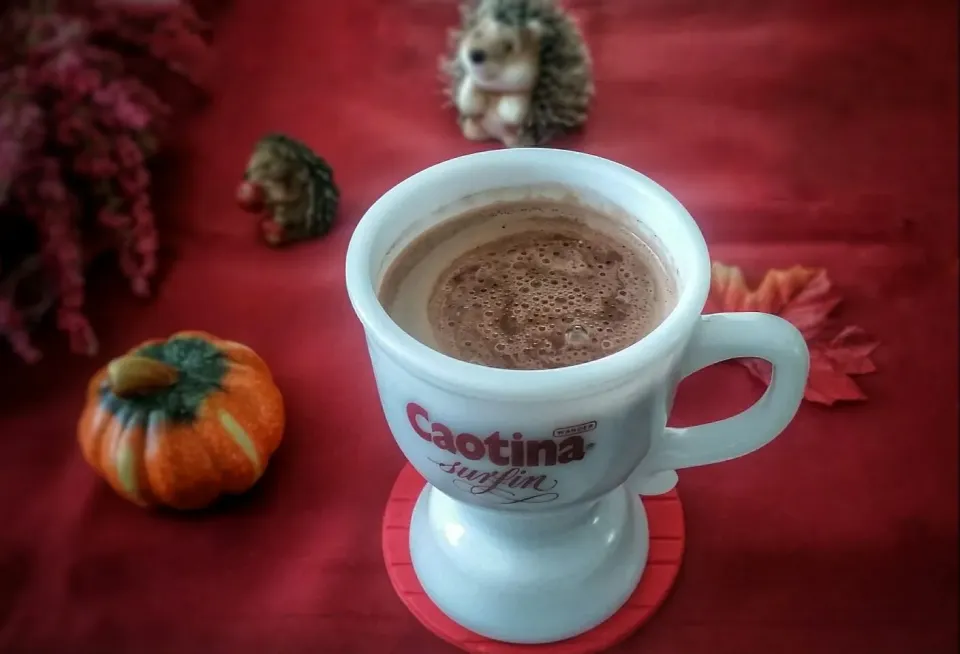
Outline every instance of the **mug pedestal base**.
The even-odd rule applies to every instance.
[[[426,627],[447,641],[467,651],[508,654],[531,651],[531,643],[563,642],[564,652],[599,652],[621,641],[649,619],[669,593],[679,570],[684,542],[682,507],[675,492],[639,499],[619,488],[568,524],[543,525],[556,531],[548,536],[528,532],[525,519],[491,537],[491,531],[477,527],[486,517],[428,487],[420,475],[408,464],[393,488],[383,521],[383,550],[389,576],[399,597]],[[534,648],[539,652],[550,651],[541,645]]]

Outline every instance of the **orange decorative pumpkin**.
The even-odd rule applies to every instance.
[[[120,495],[143,506],[162,505],[182,510],[205,507],[224,494],[239,494],[249,489],[259,479],[282,438],[285,421],[283,399],[266,364],[253,350],[239,343],[222,340],[203,332],[179,332],[167,340],[147,341],[99,371],[88,385],[87,402],[78,426],[78,439],[85,459]]]

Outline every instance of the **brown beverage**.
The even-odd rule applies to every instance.
[[[497,204],[465,213],[424,233],[399,254],[384,276],[379,295],[382,306],[403,330],[431,348],[458,359],[490,367],[526,370],[558,368],[593,361],[628,347],[652,331],[672,309],[676,286],[650,245],[614,219],[575,204],[540,200]]]

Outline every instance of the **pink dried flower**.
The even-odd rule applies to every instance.
[[[113,108],[117,119],[120,125],[128,129],[138,131],[146,127],[150,121],[150,114],[146,108],[126,99],[117,101]]]
[[[135,250],[142,255],[146,255],[154,253],[158,250],[158,237],[156,231],[151,228],[139,238],[135,245]]]
[[[89,94],[101,87],[103,79],[97,70],[89,69],[84,69],[77,73],[72,82],[74,89],[84,95]]]
[[[105,207],[98,212],[98,222],[105,227],[115,230],[120,230],[126,228],[131,221],[129,216]]]
[[[122,90],[119,84],[112,82],[97,89],[93,96],[95,102],[102,107],[107,108],[114,106],[118,102],[122,95]]]
[[[149,183],[149,175],[144,167],[132,167],[122,170],[119,174],[118,180],[122,190],[128,195],[135,195],[146,190]],[[149,207],[148,200],[143,203]],[[136,217],[136,206],[133,213]]]
[[[121,135],[117,137],[114,146],[114,150],[122,167],[127,168],[131,168],[136,167],[143,163],[143,154],[139,146],[133,139],[126,135]]]
[[[153,1],[148,9],[130,0],[60,3],[43,14],[31,13],[26,0],[11,0],[0,17],[0,211],[20,220],[25,217],[36,228],[42,252],[13,253],[33,259],[52,283],[49,303],[57,303],[57,325],[68,334],[72,350],[92,354],[98,345],[90,324],[83,314],[85,250],[90,242],[98,252],[104,242],[118,250],[121,269],[137,295],[147,295],[157,267],[158,236],[149,196],[150,174],[146,165],[160,138],[159,129],[171,111],[146,80],[135,75],[134,70],[155,70],[157,66],[137,66],[138,60],[153,60],[195,85],[210,53],[203,36],[206,29],[186,0]],[[46,306],[17,307],[22,300],[3,285],[14,277],[0,269],[0,334],[24,360],[35,361],[40,353],[31,345],[27,330]],[[0,239],[10,221],[0,214]],[[85,221],[85,211],[91,211],[96,220]],[[80,231],[96,224],[97,233]]]
[[[11,346],[15,353],[28,363],[37,363],[41,358],[41,353],[31,343],[19,312],[13,304],[12,298],[0,296],[0,335],[4,336]]]
[[[71,74],[80,69],[83,63],[78,53],[72,49],[59,52],[50,62],[49,68],[55,80],[62,84],[65,83]]]
[[[95,179],[111,179],[118,173],[119,167],[111,160],[103,155],[95,158],[91,161],[90,172],[90,176]]]

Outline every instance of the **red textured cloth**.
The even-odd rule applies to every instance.
[[[54,346],[41,366],[26,370],[4,353],[0,369],[0,651],[16,653],[441,653],[453,651],[421,627],[392,593],[380,555],[379,523],[389,490],[404,461],[382,420],[363,338],[344,293],[343,256],[353,227],[366,208],[392,184],[432,163],[483,147],[463,141],[436,88],[436,59],[456,9],[442,0],[352,0],[345,2],[241,0],[221,16],[218,35],[223,68],[214,83],[214,103],[186,128],[161,191],[168,266],[156,300],[146,304],[131,298],[111,270],[93,275],[91,313],[103,344],[98,361],[68,357]],[[575,4],[595,57],[598,95],[587,133],[562,144],[621,161],[657,179],[681,199],[700,223],[715,258],[755,272],[796,263],[825,266],[847,297],[843,316],[881,337],[877,374],[861,378],[869,403],[830,409],[805,404],[789,430],[767,448],[740,460],[680,473],[689,545],[675,592],[652,622],[617,651],[653,654],[936,654],[956,651],[958,638],[957,129],[957,15],[953,0],[583,0]],[[146,512],[117,498],[83,464],[73,435],[85,382],[96,366],[141,340],[186,328],[203,329],[250,344],[268,360],[287,399],[290,426],[284,443],[256,491],[215,511],[183,516]],[[256,241],[256,220],[234,208],[234,190],[251,145],[265,131],[278,129],[303,137],[331,161],[343,190],[341,222],[327,239],[287,251],[272,251]],[[761,390],[744,369],[729,365],[707,370],[684,383],[673,419],[687,424],[724,416],[749,404]]]

